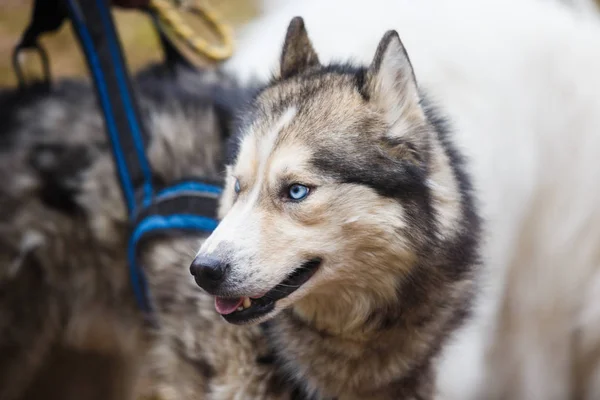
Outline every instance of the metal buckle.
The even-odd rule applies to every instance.
[[[51,83],[51,76],[49,60],[46,50],[38,42],[27,46],[20,44],[16,46],[13,52],[12,59],[13,68],[17,78],[19,88],[24,88],[27,84],[24,72],[23,65],[24,64],[26,55],[24,51],[32,50],[37,53],[40,59],[42,67],[43,77],[42,83],[49,88]]]

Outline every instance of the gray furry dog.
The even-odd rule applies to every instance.
[[[125,251],[128,238],[128,219],[93,89],[90,85],[76,81],[63,81],[54,86],[49,93],[36,85],[24,91],[6,90],[0,93],[0,170],[4,180],[0,190],[0,395],[1,400],[45,398],[127,399],[147,395],[181,399],[204,398],[204,392],[210,389],[216,398],[229,398],[225,392],[218,393],[220,375],[235,380],[235,373],[225,371],[235,357],[245,357],[227,342],[252,348],[252,356],[260,355],[265,343],[253,336],[256,332],[234,328],[221,321],[215,312],[206,313],[211,300],[198,289],[188,271],[198,236],[153,240],[144,247],[143,261],[156,310],[158,329],[148,325],[137,307],[130,285]],[[147,152],[155,176],[165,185],[191,175],[218,181],[224,169],[225,145],[229,131],[230,111],[244,97],[233,82],[220,73],[182,70],[173,72],[161,67],[154,67],[136,76],[134,82],[150,137]],[[246,373],[257,380],[257,390],[269,384],[273,372],[258,365]],[[222,347],[215,350],[207,338],[224,340]]]
[[[294,18],[289,25],[281,53],[278,73],[253,99],[240,124],[235,155],[228,166],[219,227],[203,243],[190,269],[199,285],[215,297],[215,309],[231,324],[251,326],[262,322],[281,369],[311,398],[362,399],[433,399],[436,394],[436,361],[447,340],[469,314],[477,284],[480,223],[464,159],[454,146],[447,122],[417,87],[411,64],[397,33],[391,30],[382,37],[369,67],[335,63],[321,64],[300,17]]]

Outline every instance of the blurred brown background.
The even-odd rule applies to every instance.
[[[145,65],[150,61],[158,60],[161,56],[156,35],[148,17],[139,11],[132,11],[115,8],[114,14],[121,40],[124,46],[128,63],[131,69],[135,70]],[[29,21],[33,0],[0,0],[0,87],[15,84],[16,80],[12,69],[11,60],[12,50]],[[52,74],[54,78],[62,76],[86,76],[87,70],[81,53],[73,37],[69,24],[65,23],[57,34],[47,34],[41,41],[49,53]],[[218,13],[222,20],[230,24],[234,28],[257,14],[257,0],[201,0],[198,4],[205,4]],[[194,18],[189,20],[192,24],[193,28],[200,33],[206,32],[204,25]],[[27,66],[37,66],[37,62],[30,62]]]
[[[139,11],[127,11],[115,7],[115,16],[121,40],[125,48],[125,52],[129,66],[133,71],[145,65],[149,62],[158,60],[161,56],[156,36],[152,26],[147,16]],[[14,85],[16,81],[11,64],[11,56],[12,50],[29,21],[33,0],[0,0],[0,86]],[[41,40],[50,55],[52,76],[55,78],[62,76],[86,76],[87,72],[82,55],[73,38],[69,24],[65,23],[58,33],[48,35]],[[258,0],[196,0],[201,4],[205,4],[218,13],[222,19],[234,28],[257,15],[258,11]],[[192,27],[201,34],[210,36],[203,23],[199,23],[197,19],[191,19]],[[28,62],[25,67],[39,68],[38,62]],[[578,0],[558,0],[567,3],[576,3]],[[600,0],[594,0],[600,7]]]

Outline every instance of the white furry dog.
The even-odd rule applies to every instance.
[[[353,59],[367,65],[386,29],[397,30],[410,56],[418,82],[451,119],[457,146],[467,156],[485,229],[484,259],[486,283],[473,318],[458,332],[452,345],[445,350],[439,374],[439,390],[443,399],[600,399],[600,27],[597,22],[570,12],[553,2],[519,2],[487,0],[393,0],[308,0],[300,1],[265,1],[266,13],[241,31],[237,52],[225,68],[247,81],[254,78],[265,79],[275,70],[288,23],[296,14],[303,17],[310,37],[322,62]]]

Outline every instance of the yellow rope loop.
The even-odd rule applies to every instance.
[[[222,61],[230,57],[233,52],[233,31],[229,26],[219,21],[217,15],[205,5],[201,7],[194,1],[190,4],[186,4],[185,8],[203,19],[209,26],[220,38],[221,45],[213,45],[206,40],[198,36],[190,26],[186,24],[175,6],[169,0],[150,0],[150,7],[156,11],[161,22],[178,38],[183,41],[195,52],[215,61]]]

